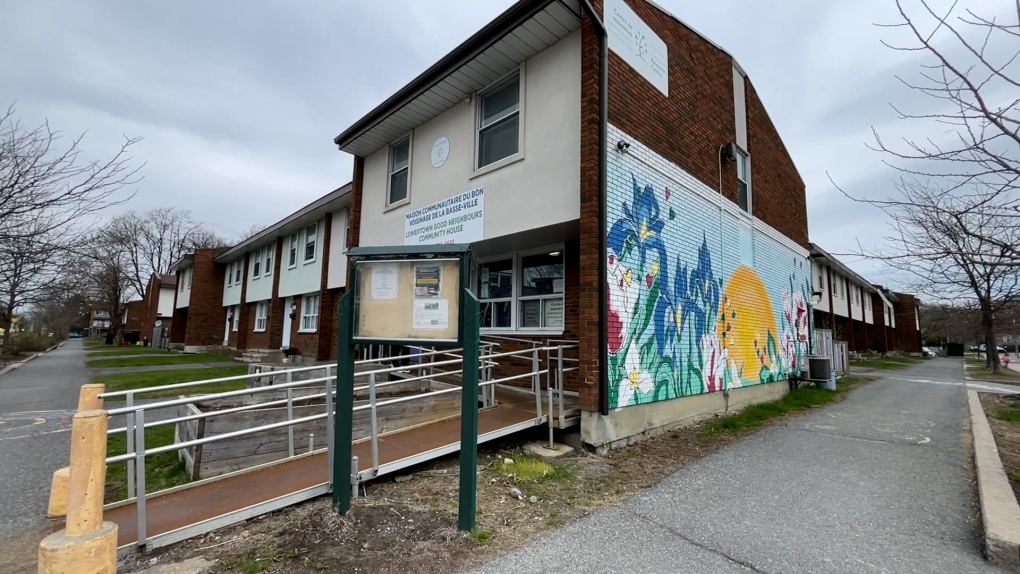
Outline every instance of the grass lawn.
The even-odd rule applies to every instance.
[[[183,355],[177,354],[168,354],[162,357],[133,357],[117,359],[94,359],[86,362],[86,368],[101,368],[124,367],[170,365],[175,364],[192,364],[230,361],[234,360],[228,356],[209,353]]]
[[[146,456],[146,492],[150,493],[184,484],[190,481],[186,469],[184,461],[179,459],[176,450],[152,456]],[[106,502],[127,499],[127,466],[125,462],[108,465],[106,479]],[[149,449],[174,443],[174,425],[170,424],[147,429],[145,435],[145,448]],[[122,433],[108,437],[108,457],[117,456],[126,453],[126,436]]]
[[[861,382],[875,380],[869,377],[844,377],[837,380],[837,391],[832,391],[813,386],[806,386],[792,391],[779,400],[752,405],[735,414],[724,416],[717,420],[706,424],[703,432],[709,435],[721,432],[742,430],[751,427],[763,426],[767,420],[793,412],[807,409],[832,402]]]
[[[100,383],[106,385],[106,392],[120,391],[226,377],[247,374],[248,368],[245,364],[235,366],[198,368],[167,371],[153,371],[117,374],[91,377],[90,383]],[[153,398],[175,396],[194,392],[211,393],[242,389],[246,385],[244,380],[196,387],[192,389],[168,390],[145,394],[143,398]],[[124,401],[124,397],[114,397],[109,402]]]
[[[966,375],[977,378],[983,381],[994,382],[1013,383],[1020,384],[1020,372],[1001,366],[1001,374],[993,374],[986,366],[986,362],[983,357],[979,358],[969,356],[964,359],[966,367]]]
[[[82,339],[84,347],[88,349],[100,347],[105,347],[105,337],[87,337]]]
[[[892,369],[901,369],[912,365],[920,363],[928,359],[920,357],[900,356],[881,357],[877,357],[850,361],[850,366],[889,370]]]
[[[87,348],[87,356],[90,358],[100,358],[104,356],[135,355],[156,355],[161,354],[166,355],[171,354],[165,349],[161,349],[134,345],[117,347],[104,345],[103,347],[97,348]]]

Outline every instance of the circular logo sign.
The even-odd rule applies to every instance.
[[[450,147],[450,142],[447,136],[440,136],[435,141],[432,147],[431,154],[431,161],[434,168],[439,168],[444,165],[449,155]]]

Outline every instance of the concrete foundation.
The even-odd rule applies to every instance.
[[[714,415],[738,411],[752,404],[777,400],[789,393],[789,384],[786,380],[778,382],[749,386],[726,391],[684,397],[671,400],[619,408],[604,416],[597,412],[581,411],[581,438],[586,445],[601,454],[613,448],[623,447],[648,437],[679,427],[690,425]]]
[[[78,536],[68,535],[64,529],[48,536],[39,544],[38,574],[115,574],[117,561],[117,544],[118,526],[112,522],[103,522],[99,529],[91,533]]]

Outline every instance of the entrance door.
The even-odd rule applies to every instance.
[[[225,327],[223,339],[223,346],[229,346],[229,336],[231,324],[231,317],[233,309],[231,306],[226,309],[226,314]]]
[[[292,319],[291,317],[293,301],[293,297],[287,297],[285,301],[284,308],[283,330],[282,337],[282,348],[290,348],[291,339]]]

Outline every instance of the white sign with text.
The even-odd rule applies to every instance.
[[[667,46],[633,11],[623,0],[604,0],[604,19],[608,34],[610,48],[665,95],[669,96],[668,59]]]
[[[484,239],[484,187],[479,187],[452,197],[408,212],[405,216],[405,245],[419,245],[465,243],[478,241]]]

